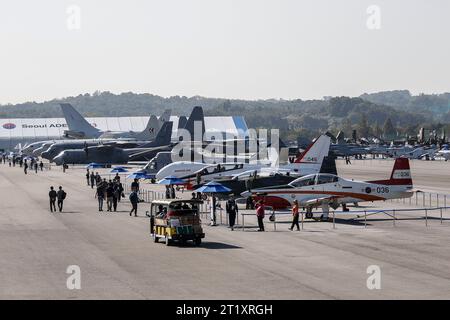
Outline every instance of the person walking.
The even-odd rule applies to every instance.
[[[132,208],[130,212],[130,216],[132,216],[133,211],[134,212],[134,216],[137,217],[137,211],[139,199],[138,194],[136,190],[133,190],[130,194],[129,199],[132,206]]]
[[[139,183],[137,178],[135,178],[131,185],[131,189],[132,191],[136,191],[136,193],[139,193],[139,189],[140,189]]]
[[[86,175],[87,185],[90,186],[90,172],[88,168],[86,173],[85,177]]]
[[[299,222],[299,208],[298,201],[296,200],[294,200],[292,210],[293,219],[291,227],[288,229],[292,231],[294,227],[295,225],[298,231],[300,231]]]
[[[175,189],[173,185],[170,185],[170,197],[171,199],[175,199],[176,198]]]
[[[170,190],[169,185],[166,185],[165,190],[166,188],[165,193],[165,197],[166,199],[170,199]]]
[[[253,198],[250,196],[249,195],[246,199],[246,207],[247,211],[249,209],[254,209]]]
[[[229,219],[229,226],[232,232],[234,230],[235,220],[236,220],[236,216],[238,213],[238,208],[235,200],[233,195],[232,194],[228,200],[227,199],[226,206],[226,212],[228,213]]]
[[[124,197],[125,197],[124,190],[123,186],[121,182],[117,182],[117,184],[119,192],[119,197],[118,195],[117,200],[120,204],[121,201],[121,198]]]
[[[112,182],[109,182],[106,189],[107,208],[108,213],[109,212],[112,212],[114,193],[114,188]]]
[[[116,181],[113,185],[113,191],[114,189],[113,196],[113,209],[115,213],[117,210],[117,205],[119,200],[121,196],[121,191],[120,184]]]
[[[44,165],[42,161],[41,160],[39,164],[40,170],[40,171],[44,171],[43,170]]]
[[[62,188],[62,186],[59,186],[59,189],[57,193],[57,201],[59,212],[62,212],[63,208],[63,203],[66,198],[66,193]]]
[[[196,184],[197,186],[200,185],[201,181],[201,173],[197,173],[196,176]]]
[[[55,191],[53,186],[51,186],[50,189],[49,193],[50,209],[51,212],[56,212],[56,205],[55,205],[57,197],[57,192]]]
[[[38,173],[38,163],[36,162],[35,161],[34,166],[35,173]]]
[[[265,206],[263,201],[261,200],[259,201],[258,201],[255,207],[256,207],[256,214],[259,228],[258,231],[265,231],[264,228],[264,224],[263,220],[265,216]]]
[[[99,172],[96,172],[95,177],[96,186],[98,186],[101,182],[101,180],[102,182],[101,177],[98,173]]]
[[[97,198],[98,202],[99,212],[103,211],[103,205],[105,194],[105,189],[102,182],[98,183],[97,185],[95,197]]]
[[[90,184],[92,190],[94,187],[95,182],[96,178],[93,172],[91,172],[90,177]]]
[[[210,199],[210,210],[211,226],[216,226],[216,198],[213,194]]]
[[[26,161],[25,161],[23,165],[25,175],[26,174],[27,174],[28,165]]]

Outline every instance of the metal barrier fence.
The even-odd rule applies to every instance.
[[[376,214],[385,214],[391,217],[393,227],[396,227],[396,224],[401,220],[398,215],[399,213],[412,212],[423,212],[424,214],[422,217],[427,228],[429,225],[429,219],[434,218],[430,216],[431,211],[432,212],[438,211],[440,224],[443,224],[443,212],[450,208],[450,207],[437,207],[433,208],[405,209],[369,210],[353,211],[349,212],[345,211],[332,211],[329,216],[332,222],[332,228],[336,230],[336,215],[356,215],[356,219],[363,219],[364,223],[364,228],[367,228],[367,217]],[[244,232],[247,227],[258,227],[255,225],[245,225],[245,216],[249,216],[256,217],[255,213],[241,213],[242,219],[242,225],[235,227],[237,228],[241,228]],[[273,224],[273,231],[276,231],[277,227],[278,220],[276,217],[282,215],[288,215],[292,217],[292,213],[280,213],[273,211],[272,213],[276,219],[269,222]],[[301,225],[301,229],[304,230],[305,212],[301,212],[299,222]],[[283,223],[290,222],[288,221],[283,221]],[[354,218],[348,220],[356,220]]]
[[[165,192],[149,190],[145,189],[140,189],[139,192],[139,198],[145,203],[149,203],[154,200],[165,200],[166,196]],[[209,212],[208,208],[208,204],[205,202],[200,205],[199,210],[200,214],[205,214]],[[131,188],[126,182],[124,185],[124,193],[128,196],[131,192]]]
[[[448,201],[450,199],[450,195],[437,193],[424,192],[420,191],[416,191],[413,196],[409,198],[397,199],[392,199],[388,201],[393,202],[425,207],[431,207],[429,208],[438,207],[447,207]]]
[[[145,189],[140,189],[138,194],[140,199],[144,202],[148,203],[154,200],[165,199],[165,193],[163,192],[154,191]],[[124,186],[124,192],[127,196],[131,193],[131,189],[129,185],[125,183]]]

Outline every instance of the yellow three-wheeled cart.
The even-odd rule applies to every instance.
[[[158,242],[160,238],[164,239],[166,245],[170,245],[172,242],[177,241],[184,243],[189,240],[193,241],[196,246],[200,245],[205,235],[201,226],[201,220],[199,214],[199,208],[203,201],[194,199],[192,200],[186,200],[174,199],[172,200],[155,200],[151,202],[150,219],[150,233],[155,242]]]

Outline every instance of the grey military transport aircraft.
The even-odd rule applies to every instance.
[[[87,146],[80,148],[68,149],[61,151],[58,155],[53,158],[53,162],[57,165],[70,164],[87,164],[93,162],[103,164],[125,164],[130,161],[147,160],[147,161],[155,156],[157,152],[170,150],[172,147],[171,139],[172,129],[172,122],[169,121],[164,123],[155,140],[132,148],[124,148],[120,147],[116,144],[105,145]]]

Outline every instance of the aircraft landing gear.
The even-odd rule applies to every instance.
[[[312,209],[311,207],[307,207],[306,210],[305,218],[308,219],[312,219],[313,217]]]
[[[342,205],[342,211],[347,212],[351,211],[347,208],[347,207],[345,203],[343,204]]]

